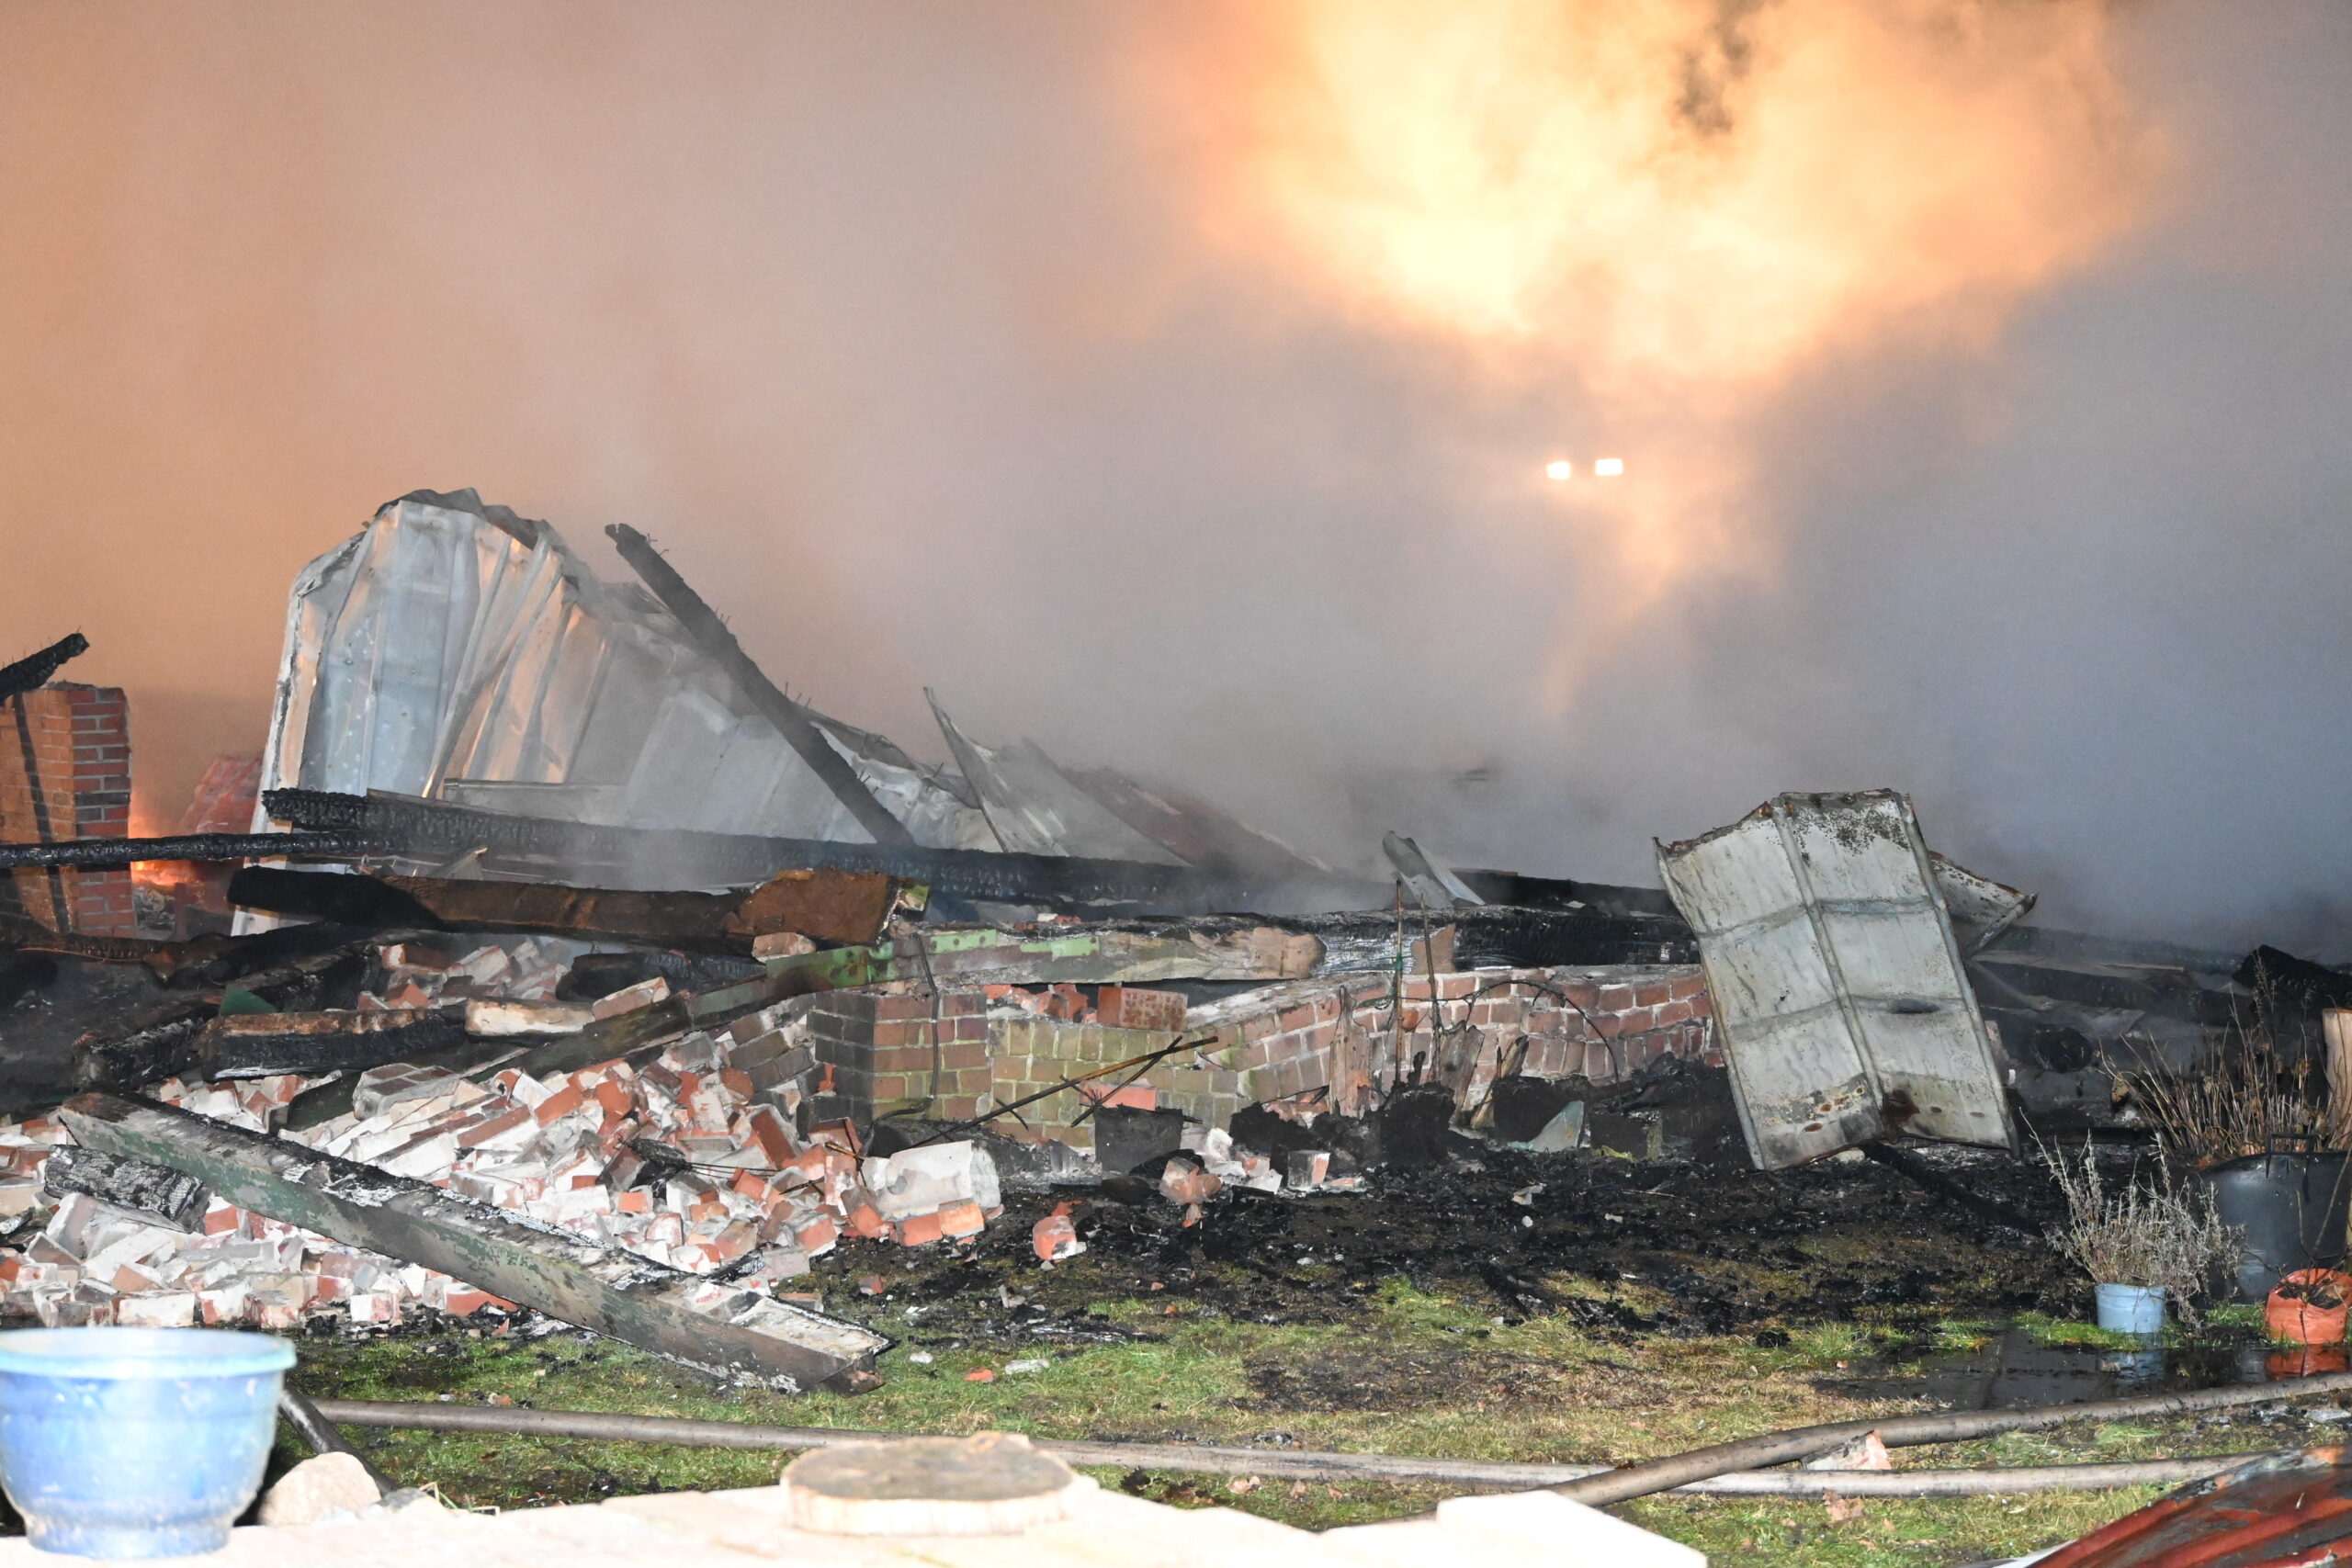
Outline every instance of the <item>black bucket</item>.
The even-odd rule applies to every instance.
[[[2239,1159],[2206,1173],[2222,1223],[2245,1233],[2234,1280],[2238,1300],[2252,1303],[2263,1302],[2283,1275],[2300,1269],[2338,1266],[2346,1257],[2347,1213],[2352,1211],[2352,1185],[2344,1151],[2260,1155]]]

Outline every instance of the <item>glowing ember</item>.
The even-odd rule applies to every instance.
[[[1548,479],[1556,481],[1564,481],[1572,478],[1572,465],[1566,460],[1553,460],[1545,465],[1544,471]]]
[[[1623,458],[1600,458],[1594,465],[1594,474],[1599,477],[1613,477],[1622,476],[1624,471],[1624,464]]]

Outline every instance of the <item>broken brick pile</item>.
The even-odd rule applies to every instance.
[[[866,1159],[856,1128],[896,1110],[956,1121],[1049,1090],[1021,1113],[1026,1134],[1091,1147],[1090,1101],[1180,1111],[1193,1123],[1163,1186],[1188,1208],[1224,1187],[1313,1189],[1329,1178],[1324,1156],[1282,1168],[1234,1145],[1222,1124],[1246,1104],[1359,1112],[1383,1084],[1435,1075],[1472,1103],[1499,1072],[1609,1081],[1668,1055],[1709,1056],[1709,1005],[1695,966],[1347,976],[1272,985],[1193,1008],[1180,993],[1146,987],[989,985],[923,995],[902,984],[803,997],[575,1070],[532,1076],[496,1062],[468,1073],[397,1063],[359,1075],[347,1113],[282,1135],[701,1278],[728,1299],[782,1290],[845,1234],[915,1246],[976,1236],[1001,1210],[997,1170],[978,1143],[944,1142]],[[53,1120],[0,1125],[0,1305],[50,1323],[251,1324],[279,1328],[334,1309],[360,1323],[393,1323],[419,1306],[460,1315],[501,1303],[458,1280],[337,1244],[215,1200],[189,1232],[43,1182],[50,1149],[71,1139]],[[582,1005],[553,999],[582,944],[536,937],[448,953],[423,942],[384,947],[361,1010],[464,1006],[475,1035],[560,1032],[662,1000],[668,987],[657,978]],[[232,1081],[167,1080],[148,1094],[254,1132],[276,1130],[309,1081],[282,1074]],[[1069,1079],[1166,1049],[1182,1038],[1186,1048],[1074,1088]],[[1036,1237],[1041,1258],[1069,1256],[1059,1233]]]
[[[360,993],[357,1007],[363,1011],[430,1007],[447,1001],[478,998],[531,1002],[551,1002],[574,957],[586,949],[586,943],[535,936],[510,944],[486,943],[456,957],[445,956],[431,945],[413,942],[379,949],[379,965],[384,976],[378,989]]]
[[[635,1066],[623,1058],[533,1078],[512,1067],[477,1080],[445,1070],[396,1064],[359,1075],[350,1112],[283,1135],[326,1152],[420,1180],[691,1274],[718,1277],[731,1291],[775,1292],[847,1234],[914,1245],[976,1236],[1001,1209],[996,1169],[975,1143],[943,1143],[865,1159],[855,1128],[842,1122],[795,1133],[800,1090],[785,1071],[803,1065],[775,1028],[781,1009],[745,1017],[724,1034],[690,1032]],[[0,1255],[0,1310],[36,1315],[47,1325],[117,1323],[165,1326],[242,1322],[280,1328],[339,1305],[356,1323],[394,1323],[417,1305],[459,1315],[503,1303],[447,1276],[350,1247],[214,1200],[194,1234],[81,1196],[47,1191],[42,1178],[50,1152],[71,1136],[51,1118],[0,1126],[0,1220],[21,1238]],[[279,1075],[209,1084],[172,1079],[147,1091],[153,1098],[254,1131],[272,1131],[307,1081]],[[492,961],[477,953],[441,971],[488,986]],[[537,986],[526,967],[505,976]]]
[[[425,1306],[463,1316],[504,1303],[432,1270],[351,1247],[212,1199],[192,1232],[160,1224],[80,1193],[65,1193],[46,1214],[42,1171],[53,1148],[71,1140],[52,1119],[0,1126],[0,1210],[23,1238],[0,1257],[0,1307],[54,1327],[107,1325],[160,1327],[236,1325],[294,1330],[312,1315],[336,1307],[359,1323],[397,1323],[404,1306]],[[259,1079],[234,1091],[205,1089],[188,1100],[251,1128],[260,1125],[283,1083]],[[246,1100],[233,1111],[217,1102],[223,1099]]]

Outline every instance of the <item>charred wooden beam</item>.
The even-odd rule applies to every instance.
[[[786,1306],[749,1292],[720,1299],[718,1315],[691,1310],[685,1303],[706,1281],[450,1195],[432,1186],[164,1105],[89,1093],[66,1103],[60,1115],[82,1146],[167,1167],[198,1179],[229,1202],[345,1243],[440,1271],[526,1307],[717,1375],[748,1376],[796,1393],[855,1377],[889,1341],[854,1325]]]
[[[80,1193],[140,1214],[159,1224],[191,1232],[199,1230],[209,1203],[209,1193],[201,1179],[167,1167],[74,1146],[59,1146],[42,1164],[42,1190],[53,1198]]]
[[[198,1037],[217,1008],[217,998],[191,998],[120,1032],[105,1036],[85,1035],[74,1044],[74,1082],[82,1087],[133,1089],[174,1077],[196,1066]]]
[[[216,987],[234,982],[286,1010],[306,1010],[313,1004],[317,988],[337,964],[356,961],[364,965],[375,946],[428,934],[429,928],[384,928],[318,921],[239,936],[209,935],[170,944],[148,963],[167,986],[176,988]]]
[[[356,943],[345,927],[304,926],[226,941],[225,947],[187,966],[194,983],[216,988],[231,981],[271,1006],[292,1012],[315,1009],[338,976],[347,985],[356,968],[365,967],[372,939],[364,936]],[[222,993],[217,988],[193,989],[135,1018],[119,1032],[85,1034],[74,1043],[74,1082],[84,1089],[133,1089],[181,1074],[198,1065],[198,1036],[219,1011]]]
[[[86,638],[78,631],[33,654],[0,668],[0,701],[38,688],[47,683],[62,665],[86,651],[89,646]]]
[[[1602,915],[1655,917],[1688,929],[1669,896],[1660,889],[1532,876],[1513,872],[1457,868],[1455,874],[1486,903],[1543,909],[1588,910]]]
[[[215,1018],[204,1025],[195,1042],[197,1064],[208,1078],[240,1078],[294,1073],[314,1077],[331,1072],[354,1072],[462,1045],[465,1038],[461,1018],[453,1009],[394,1009],[368,1012],[250,1013]]]
[[[97,936],[76,932],[54,931],[33,920],[18,916],[0,914],[0,948],[32,953],[50,953],[105,963],[154,963],[171,948],[171,943],[144,939]]]
[[[415,926],[455,931],[534,932],[744,953],[758,935],[789,931],[827,942],[863,943],[876,939],[895,900],[899,884],[886,875],[820,870],[785,872],[748,895],[583,888],[548,883],[463,881],[391,875],[377,876],[247,866],[232,878],[228,897],[237,905],[359,925]]]
[[[745,651],[721,619],[640,532],[623,525],[612,525],[605,530],[619,553],[676,620],[689,640],[727,671],[754,705],[878,844],[910,846],[915,842],[909,829],[880,803],[845,758],[820,733],[810,711],[779,690]]]
[[[0,845],[0,871],[51,867],[115,868],[149,861],[225,862],[268,857],[295,856],[343,859],[380,851],[387,847],[360,834],[348,832],[300,833],[181,835],[144,839],[94,838],[63,841]]]
[[[297,789],[266,791],[264,804],[271,817],[307,830],[358,832],[406,856],[446,861],[479,848],[574,874],[659,863],[676,882],[697,886],[755,886],[787,869],[820,869],[891,876],[958,898],[999,902],[1176,909],[1234,907],[1247,893],[1183,866],[1122,861],[752,836],[579,823],[488,811],[382,793],[361,796]]]

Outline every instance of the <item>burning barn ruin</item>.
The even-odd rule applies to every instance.
[[[2240,959],[2070,935],[2027,923],[2033,898],[1934,855],[1902,795],[1785,795],[1736,824],[1657,851],[1664,892],[1448,865],[1397,832],[1361,864],[1326,865],[1194,796],[963,731],[935,698],[942,762],[801,703],[749,660],[715,610],[638,533],[616,527],[601,571],[554,528],[459,492],[398,499],[296,579],[266,748],[215,765],[173,838],[127,839],[129,748],[122,694],[57,682],[76,637],[0,671],[17,739],[0,774],[0,974],[44,1021],[12,1030],[14,1118],[0,1127],[0,1300],[45,1324],[390,1324],[418,1313],[538,1312],[707,1369],[800,1388],[869,1381],[882,1337],[822,1314],[808,1276],[845,1238],[917,1248],[963,1245],[1000,1222],[1008,1192],[1136,1192],[1193,1222],[1221,1201],[1361,1188],[1367,1172],[1497,1147],[1790,1168],[1865,1145],[1924,1182],[1939,1179],[1894,1144],[1969,1145],[2013,1156],[2032,1134],[2146,1125],[2134,1079],[2214,1073],[2251,1039],[2324,1078],[2319,1017],[2352,1000],[2352,979],[2278,953]],[[1025,1239],[1048,1264],[1086,1247],[1064,1202]],[[2277,1257],[2245,1280],[2265,1292],[2296,1258]],[[2233,1154],[2270,1154],[2288,1113]]]

